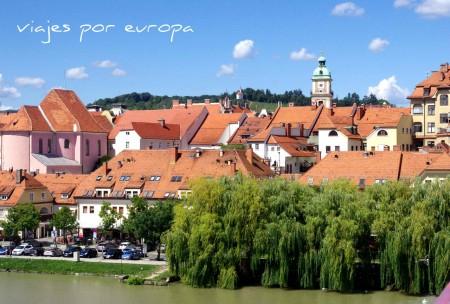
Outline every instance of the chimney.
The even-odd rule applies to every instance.
[[[288,105],[288,107],[294,107],[294,103],[293,102],[289,102]]]
[[[224,156],[224,152],[221,148],[219,151],[219,156],[222,157]]]
[[[166,127],[164,118],[162,118],[158,120],[159,123],[161,127],[164,127],[162,128]]]
[[[16,184],[20,184],[22,182],[23,178],[23,173],[22,169],[17,169],[16,172]]]
[[[174,147],[169,149],[170,155],[170,164],[175,164],[179,157],[178,148],[176,147]]]
[[[245,155],[247,160],[250,164],[251,165],[253,166],[253,152],[252,148],[248,148],[245,152]]]
[[[172,99],[172,107],[179,106],[180,103],[178,99],[174,99],[173,101]]]
[[[300,137],[303,137],[304,135],[304,124],[300,123],[298,124]]]
[[[375,147],[373,145],[371,148],[371,152],[375,152]]]
[[[204,99],[204,103],[206,104],[210,104],[210,99]]]
[[[122,161],[118,160],[120,161],[117,161],[117,168],[120,168],[118,169],[122,168]]]
[[[362,105],[358,107],[357,112],[357,116],[358,120],[360,120],[364,117],[366,109],[365,110],[365,105]]]
[[[199,149],[198,148],[195,152],[195,157],[198,158],[201,156],[201,150]]]
[[[329,113],[329,115],[332,115],[330,116],[334,115],[334,110],[332,107],[328,109]]]
[[[287,137],[290,137],[291,135],[291,123],[287,123],[286,127],[285,128],[285,132]]]
[[[234,175],[236,172],[237,171],[236,166],[236,162],[232,161],[229,162],[230,166],[231,175]]]
[[[193,103],[192,99],[187,99],[187,106],[192,106]]]
[[[444,72],[448,72],[449,66],[449,64],[447,63],[443,63],[445,64],[441,64],[440,67],[440,71],[446,73]]]

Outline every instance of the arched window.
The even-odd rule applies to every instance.
[[[413,124],[413,128],[414,132],[422,132],[422,123],[420,122],[416,122],[414,123]]]
[[[41,215],[45,215],[49,214],[48,208],[44,207],[40,209],[40,213]]]
[[[413,114],[423,114],[423,109],[422,105],[415,104],[414,106],[413,104]]]
[[[90,154],[90,143],[89,139],[86,139],[85,144],[86,142],[85,152],[86,150],[86,156],[89,156]]]
[[[43,154],[43,141],[40,137],[38,145],[38,152],[39,154]]]
[[[328,136],[338,136],[338,133],[334,130],[333,130],[329,132]]]
[[[64,142],[64,147],[65,149],[69,149],[70,147],[70,140],[69,139],[65,139]]]
[[[448,95],[440,95],[440,105],[443,106],[447,106],[448,104]]]
[[[387,136],[388,134],[386,130],[380,130],[379,132],[378,130],[377,136]]]
[[[98,156],[101,156],[101,142],[99,139],[97,142],[98,152]]]

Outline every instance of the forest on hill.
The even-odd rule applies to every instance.
[[[204,99],[209,99],[214,103],[228,95],[233,101],[235,98],[235,92],[230,94],[226,92],[218,95],[182,96],[153,95],[147,92],[141,93],[132,92],[134,93],[125,94],[111,98],[104,98],[96,100],[92,104],[98,105],[105,109],[109,109],[113,104],[121,104],[125,105],[130,109],[153,109],[170,108],[172,104],[172,100],[177,99],[184,103],[187,99],[191,99],[195,102],[204,102]],[[259,89],[248,88],[243,89],[244,99],[252,109],[258,110],[263,105],[268,108],[275,108],[280,101],[285,105],[289,103],[293,103],[298,106],[310,105],[310,97],[304,95],[301,90],[290,90],[280,94],[274,93],[267,89],[265,90]],[[373,94],[362,97],[356,93],[349,93],[342,98],[335,98],[334,102],[339,106],[348,106],[354,103],[361,104],[372,104],[376,105],[385,103],[389,104],[388,100],[379,99]]]

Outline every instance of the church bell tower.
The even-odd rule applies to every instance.
[[[326,58],[321,55],[318,59],[319,66],[314,70],[312,77],[311,103],[312,106],[319,106],[323,104],[325,108],[332,108],[333,91],[331,85],[332,81],[331,74],[326,65]]]

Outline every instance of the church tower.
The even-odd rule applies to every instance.
[[[311,103],[314,106],[319,106],[323,104],[325,108],[332,108],[333,90],[332,92],[331,83],[332,81],[331,74],[326,66],[326,58],[321,55],[318,59],[319,66],[314,70],[312,77]]]

